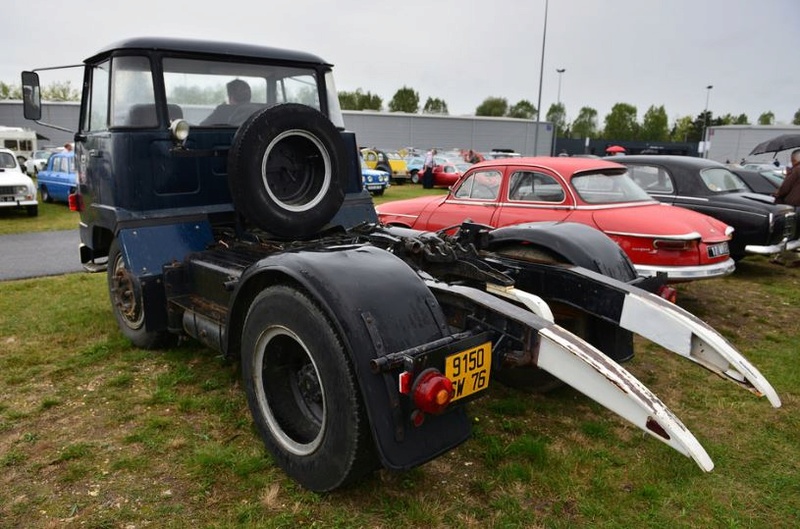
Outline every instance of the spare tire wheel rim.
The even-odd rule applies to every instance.
[[[322,201],[330,188],[332,177],[332,164],[330,154],[317,137],[305,130],[293,129],[278,134],[269,144],[264,153],[261,168],[262,183],[268,195],[279,207],[291,212],[300,213],[312,210]]]

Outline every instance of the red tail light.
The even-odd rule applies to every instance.
[[[71,193],[68,198],[69,207],[71,211],[82,212],[84,209],[84,204],[83,199],[81,194],[75,193]]]
[[[454,394],[452,382],[437,370],[432,368],[424,371],[417,377],[412,391],[414,402],[418,409],[429,414],[437,414],[442,412],[450,403]]]
[[[697,240],[683,240],[661,239],[657,239],[653,242],[653,246],[657,249],[666,250],[683,251],[693,249],[697,246]]]

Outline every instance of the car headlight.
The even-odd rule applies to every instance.
[[[20,194],[21,195],[26,194],[29,190],[28,186],[24,185],[20,185],[22,186],[17,186],[16,190],[16,194]]]

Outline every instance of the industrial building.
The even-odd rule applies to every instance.
[[[345,126],[355,132],[361,146],[388,149],[399,149],[405,147],[452,149],[458,148],[485,151],[496,149],[508,149],[527,155],[539,154],[546,155],[550,153],[553,140],[553,128],[552,123],[521,119],[465,116],[447,116],[361,111],[343,111]],[[26,128],[36,131],[40,138],[39,145],[43,147],[57,146],[73,141],[73,133],[53,129],[39,125],[23,117],[22,102],[18,100],[0,100],[0,125]],[[78,102],[43,102],[41,122],[49,123],[74,131],[77,127],[80,106]],[[533,148],[537,142],[539,149]]]

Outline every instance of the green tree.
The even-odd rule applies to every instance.
[[[438,98],[434,98],[428,97],[423,108],[423,113],[428,114],[432,114],[447,115],[449,114],[447,105],[445,101]]]
[[[792,124],[796,125],[800,125],[800,109],[799,109],[795,112],[794,117],[792,123]]]
[[[768,111],[761,114],[758,119],[758,125],[770,125],[774,124],[775,117],[773,111]]]
[[[520,100],[508,109],[507,113],[507,117],[519,119],[533,119],[536,113],[536,108],[532,103],[526,100]]]
[[[605,118],[604,137],[617,140],[633,140],[637,139],[638,128],[637,117],[637,110],[635,106],[625,103],[618,103],[613,106],[611,111]]]
[[[476,116],[502,117],[506,115],[508,110],[508,103],[505,98],[493,97],[488,97],[477,107],[475,112]]]
[[[670,140],[674,142],[680,142],[697,141],[695,140],[690,140],[690,136],[693,136],[695,130],[694,127],[694,121],[691,116],[684,116],[676,120],[670,133]]]
[[[42,89],[42,100],[55,101],[77,101],[80,99],[80,95],[77,89],[73,88],[70,81],[66,81],[64,82],[54,82]]]
[[[749,124],[749,119],[747,115],[743,113],[738,116],[737,116],[733,124],[741,125],[745,125]]]
[[[394,95],[388,106],[390,112],[398,112],[417,113],[419,110],[419,94],[411,88],[404,86],[394,94]]]
[[[22,99],[21,89],[19,85],[10,85],[0,81],[0,100],[15,99]]]
[[[580,139],[585,138],[596,138],[598,129],[598,113],[596,109],[585,106],[580,109],[578,115],[572,123],[571,128],[571,137]]]
[[[668,126],[668,119],[667,114],[663,105],[659,106],[651,105],[644,115],[642,124],[639,135],[639,140],[650,141],[660,141],[658,142],[668,141],[670,133]]]
[[[383,102],[379,95],[374,95],[369,92],[363,93],[360,87],[353,92],[341,91],[338,94],[340,106],[343,110],[372,110],[381,111]]]
[[[567,127],[565,107],[563,103],[553,103],[548,110],[546,117],[546,119],[554,124],[556,137],[565,137],[565,131]]]

